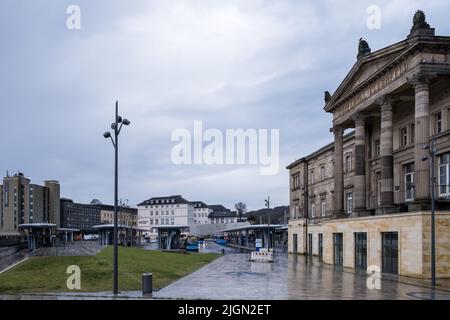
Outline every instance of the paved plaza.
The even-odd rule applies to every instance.
[[[359,273],[335,270],[330,266],[324,266],[316,261],[307,263],[304,256],[289,255],[285,253],[276,254],[274,263],[254,262],[249,262],[249,254],[231,253],[224,256],[195,272],[154,293],[153,298],[174,299],[255,299],[259,300],[282,299],[302,300],[309,299],[431,299],[432,291],[424,286],[402,282],[397,279],[381,279],[381,290],[371,290],[367,288],[367,275]],[[441,299],[450,300],[450,292],[442,290],[435,290],[433,299]]]
[[[432,292],[423,281],[409,278],[399,278],[395,276],[382,275],[381,290],[371,290],[367,288],[367,275],[349,270],[336,270],[331,266],[321,264],[316,258],[307,260],[304,256],[300,256],[289,254],[280,250],[275,255],[275,262],[271,263],[257,262],[249,262],[249,251],[218,245],[212,242],[207,242],[206,246],[201,248],[199,252],[221,252],[225,249],[225,255],[193,273],[184,277],[149,296],[144,297],[140,291],[124,292],[115,297],[109,292],[82,293],[84,292],[11,295],[0,295],[0,299],[76,300],[109,299],[200,299],[221,300],[225,299],[236,300],[280,300],[343,299],[348,300],[361,299],[365,300],[384,299],[408,299],[423,300],[427,299],[450,300],[450,286],[444,286],[445,290],[436,290]],[[153,246],[147,246],[148,250],[153,250]]]

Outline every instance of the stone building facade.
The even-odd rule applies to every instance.
[[[450,37],[435,35],[435,30],[429,26],[422,11],[418,11],[414,17],[411,32],[404,40],[372,53],[367,42],[360,39],[359,53],[355,64],[333,95],[325,93],[325,111],[333,114],[333,125],[331,131],[334,136],[334,142],[288,166],[290,173],[290,198],[289,251],[319,255],[327,263],[348,267],[366,269],[368,265],[378,266],[383,272],[419,277],[430,277],[430,212],[432,187],[430,173],[430,149],[436,151],[435,171],[436,177],[433,189],[437,199],[436,231],[437,277],[450,277],[450,62]]]

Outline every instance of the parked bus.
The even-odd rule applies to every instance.
[[[215,243],[220,244],[222,245],[227,243],[226,236],[225,238],[224,234],[216,234],[215,236],[214,234],[214,239]]]
[[[186,240],[186,251],[199,251],[199,242],[197,237],[192,236],[188,236]]]

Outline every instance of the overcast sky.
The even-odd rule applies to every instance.
[[[133,122],[120,135],[120,198],[127,199],[134,205],[153,196],[181,194],[188,200],[201,200],[209,204],[223,204],[230,207],[242,200],[253,210],[262,207],[266,196],[270,194],[273,206],[288,205],[289,181],[286,165],[331,141],[331,116],[323,111],[323,90],[334,91],[356,61],[358,38],[364,37],[374,51],[404,39],[410,31],[414,10],[423,9],[429,22],[439,35],[450,35],[449,0],[427,1],[373,1],[226,0],[135,0],[131,1],[105,0],[38,0],[0,0],[0,93],[1,116],[0,137],[0,173],[20,171],[40,185],[47,178],[61,181],[61,194],[78,202],[87,203],[96,197],[106,204],[113,201],[113,147],[102,135],[112,123],[115,99],[120,101],[120,113]],[[280,129],[280,172],[276,175],[262,177],[258,166],[201,166],[173,165],[170,156],[175,143],[170,140],[172,131],[179,128],[193,129],[194,120],[202,120],[205,128],[230,129]],[[66,8],[73,3],[81,8],[81,30],[68,30]],[[370,30],[367,26],[367,7],[377,4],[381,9],[381,30]]]

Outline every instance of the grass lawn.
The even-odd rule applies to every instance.
[[[112,291],[113,257],[113,247],[109,246],[94,256],[74,257],[34,257],[6,272],[0,275],[0,293],[31,293],[54,292],[68,292],[66,284],[67,279],[70,275],[65,273],[69,265],[78,265],[81,270],[81,292],[106,291]],[[135,248],[127,248],[119,247],[119,290],[123,291],[136,290],[141,290],[141,274],[148,272],[153,273],[153,285],[154,289],[160,288],[192,272],[220,256],[214,253],[195,253],[185,254],[151,251]]]

